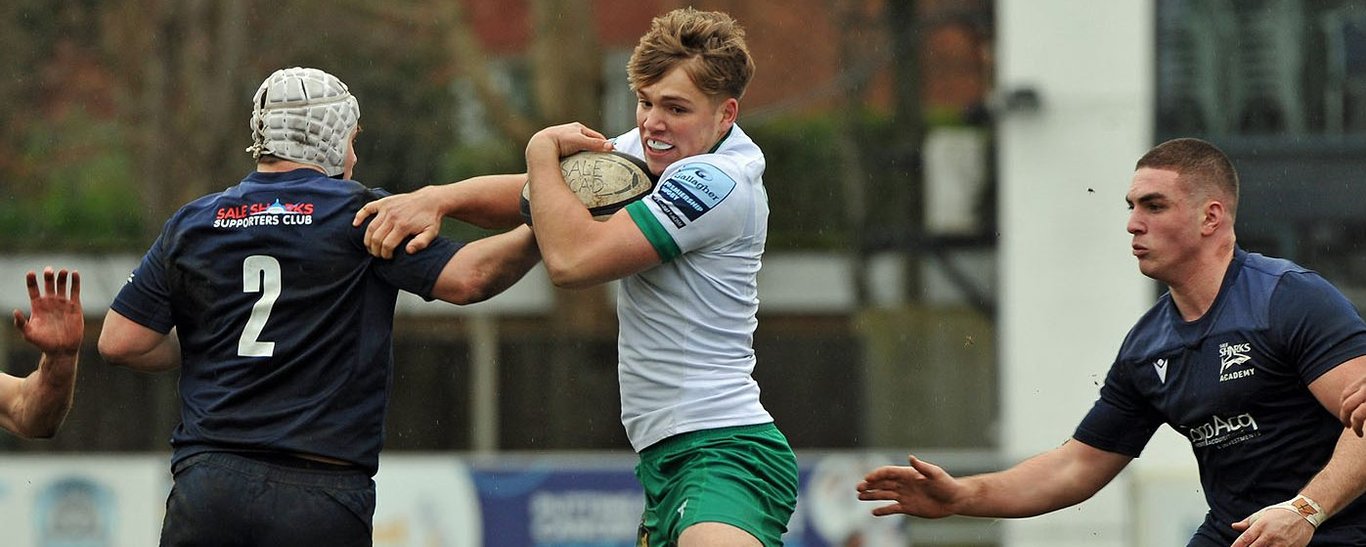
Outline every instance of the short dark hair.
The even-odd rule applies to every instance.
[[[1196,138],[1175,138],[1159,144],[1151,149],[1138,160],[1135,169],[1148,168],[1174,171],[1187,185],[1192,195],[1203,197],[1218,195],[1222,197],[1231,215],[1235,216],[1239,197],[1239,180],[1236,170],[1225,153],[1213,144]]]

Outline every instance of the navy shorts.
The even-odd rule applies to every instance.
[[[264,457],[225,452],[209,452],[192,456],[177,464],[173,470],[174,483],[168,499],[160,546],[250,546],[283,545],[371,546],[375,493],[374,482],[365,470],[310,462],[286,457]]]

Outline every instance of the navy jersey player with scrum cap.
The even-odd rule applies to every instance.
[[[481,301],[510,286],[540,259],[530,229],[523,227],[464,245],[441,239],[419,254],[397,253],[391,260],[372,257],[363,244],[364,230],[351,226],[355,211],[382,194],[350,179],[357,157],[353,146],[360,114],[357,100],[338,78],[315,68],[289,68],[273,72],[255,94],[251,123],[256,169],[235,185],[189,203],[172,216],[110,308],[99,341],[100,352],[109,362],[145,372],[180,368],[181,421],[172,434],[174,487],[169,495],[161,545],[370,545],[375,498],[373,476],[377,469],[392,368],[391,344],[395,303],[399,290],[459,304]]]
[[[1127,228],[1141,273],[1165,283],[1169,289],[1130,331],[1110,369],[1098,400],[1065,444],[1000,472],[955,479],[937,466],[910,456],[910,466],[888,466],[872,471],[858,487],[860,499],[893,502],[873,510],[877,515],[1028,517],[1070,506],[1093,496],[1137,456],[1163,423],[1187,437],[1196,458],[1209,510],[1187,547],[1342,545],[1366,545],[1366,501],[1357,498],[1366,490],[1366,442],[1338,420],[1347,386],[1366,373],[1366,326],[1352,304],[1321,276],[1291,262],[1244,251],[1236,243],[1234,228],[1238,198],[1237,174],[1221,150],[1199,139],[1175,139],[1158,145],[1139,160],[1127,198],[1132,210]]]

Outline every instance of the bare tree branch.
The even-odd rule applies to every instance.
[[[579,121],[593,127],[599,127],[601,117],[600,107],[603,90],[601,48],[598,43],[594,25],[593,3],[574,0],[536,0],[532,2],[533,26],[536,38],[531,45],[534,76],[534,89],[542,125]]]
[[[439,20],[448,29],[449,47],[460,70],[472,83],[477,95],[488,113],[488,121],[496,126],[506,138],[515,143],[525,143],[538,128],[538,124],[519,113],[509,104],[504,93],[495,85],[485,56],[464,14],[462,3],[458,1],[442,2],[442,13]]]

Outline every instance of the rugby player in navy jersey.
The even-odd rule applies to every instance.
[[[419,254],[396,253],[390,260],[372,257],[363,245],[364,229],[351,226],[356,211],[382,194],[350,179],[357,159],[353,145],[359,118],[359,104],[340,80],[316,68],[292,68],[275,71],[255,93],[251,123],[256,169],[234,186],[191,202],[173,215],[114,301],[104,323],[98,349],[109,362],[146,372],[180,368],[181,421],[171,436],[174,485],[168,499],[161,545],[371,545],[374,486],[392,372],[391,342],[396,299],[399,290],[459,304],[484,300],[513,284],[540,259],[533,236],[526,226],[463,245],[439,239]]]
[[[1345,388],[1366,373],[1366,326],[1352,304],[1322,277],[1288,261],[1246,252],[1237,246],[1234,229],[1238,198],[1237,174],[1228,158],[1213,145],[1196,139],[1176,139],[1157,145],[1139,160],[1127,197],[1131,210],[1127,227],[1141,273],[1166,284],[1169,289],[1126,336],[1095,404],[1066,443],[1003,471],[959,478],[911,455],[909,466],[887,466],[871,471],[857,487],[860,500],[892,501],[873,510],[874,515],[1029,517],[1081,503],[1110,482],[1144,447],[1158,427],[1166,423],[1190,440],[1210,511],[1187,546],[1285,546],[1366,544],[1366,503],[1358,498],[1366,488],[1366,442],[1338,421]]]
[[[0,373],[0,427],[23,438],[50,438],[56,433],[72,405],[79,352],[84,333],[84,318],[80,298],[80,277],[78,272],[62,269],[56,272],[50,267],[43,270],[43,284],[40,290],[37,275],[31,271],[25,276],[30,303],[30,313],[26,316],[21,310],[13,310],[14,324],[25,340],[41,352],[37,368],[26,376],[18,377]]]

